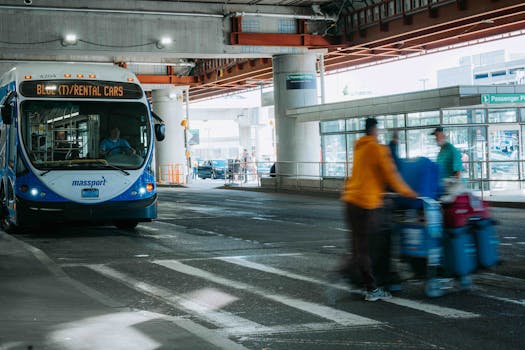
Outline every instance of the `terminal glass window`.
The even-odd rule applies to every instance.
[[[423,156],[435,160],[439,151],[439,148],[436,143],[434,135],[430,135],[435,128],[430,128],[428,129],[421,129],[407,130],[407,139],[408,157],[411,158]]]
[[[346,154],[347,150],[346,143],[346,139],[344,134],[340,134],[338,135],[325,135],[322,137],[323,151],[323,175],[327,177],[345,177]]]
[[[488,110],[489,119],[489,123],[513,123],[517,122],[517,110],[515,109],[491,109],[493,110]]]
[[[392,115],[378,116],[379,121],[380,120],[384,120],[384,128],[392,129],[393,128],[401,128],[405,127],[405,115],[403,114],[399,114],[397,115]]]
[[[443,114],[443,125],[452,124],[474,124],[485,123],[486,120],[485,115],[485,110],[479,109],[480,110],[469,109],[467,110],[443,110],[442,114]]]
[[[407,126],[412,127],[419,126],[440,125],[440,115],[439,111],[431,111],[427,112],[407,113]]]
[[[351,174],[351,169],[353,161],[354,150],[355,146],[355,142],[361,137],[365,135],[364,133],[357,133],[355,134],[348,134],[347,137],[348,152],[347,156],[348,158],[348,166],[347,173],[349,177]]]
[[[489,132],[488,136],[489,144],[490,179],[494,182],[491,183],[491,190],[499,191],[519,189],[519,183],[507,180],[518,180],[520,176],[519,171],[519,162],[520,157],[519,136],[520,130],[518,125],[489,125]]]
[[[341,119],[342,120],[329,121],[325,121],[321,122],[321,132],[323,133],[340,132],[345,130],[345,120]]]
[[[365,122],[366,118],[350,118],[346,120],[347,124],[347,130],[350,131],[361,131],[365,129]]]

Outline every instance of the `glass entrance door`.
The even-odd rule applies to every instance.
[[[520,173],[519,161],[520,159],[520,127],[516,124],[510,125],[490,125],[488,129],[489,161],[489,177],[491,181],[490,186],[492,196],[499,193],[509,194],[508,191],[516,192],[520,187],[519,183]]]

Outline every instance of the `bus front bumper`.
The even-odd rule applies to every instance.
[[[129,221],[146,222],[156,218],[157,214],[157,194],[147,199],[131,201],[111,201],[88,205],[69,202],[42,202],[28,201],[17,197],[17,226],[31,226],[46,223],[75,222],[85,222],[101,224],[108,223],[113,223],[117,221]]]

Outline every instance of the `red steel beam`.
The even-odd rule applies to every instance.
[[[164,84],[183,85],[187,85],[194,86],[198,84],[197,79],[192,76],[186,76],[164,75],[142,75],[138,74],[137,77],[139,81],[143,84]]]
[[[314,48],[319,47],[326,47],[334,44],[327,39],[327,38],[320,35],[308,34],[294,34],[272,33],[246,33],[243,32],[230,34],[231,45],[267,46],[289,46],[310,47]]]

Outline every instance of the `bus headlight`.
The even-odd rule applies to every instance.
[[[37,196],[39,192],[38,189],[34,188],[33,187],[30,191],[30,194],[33,196]]]
[[[139,190],[139,192],[141,195],[146,193],[146,189],[143,187],[142,186]]]

